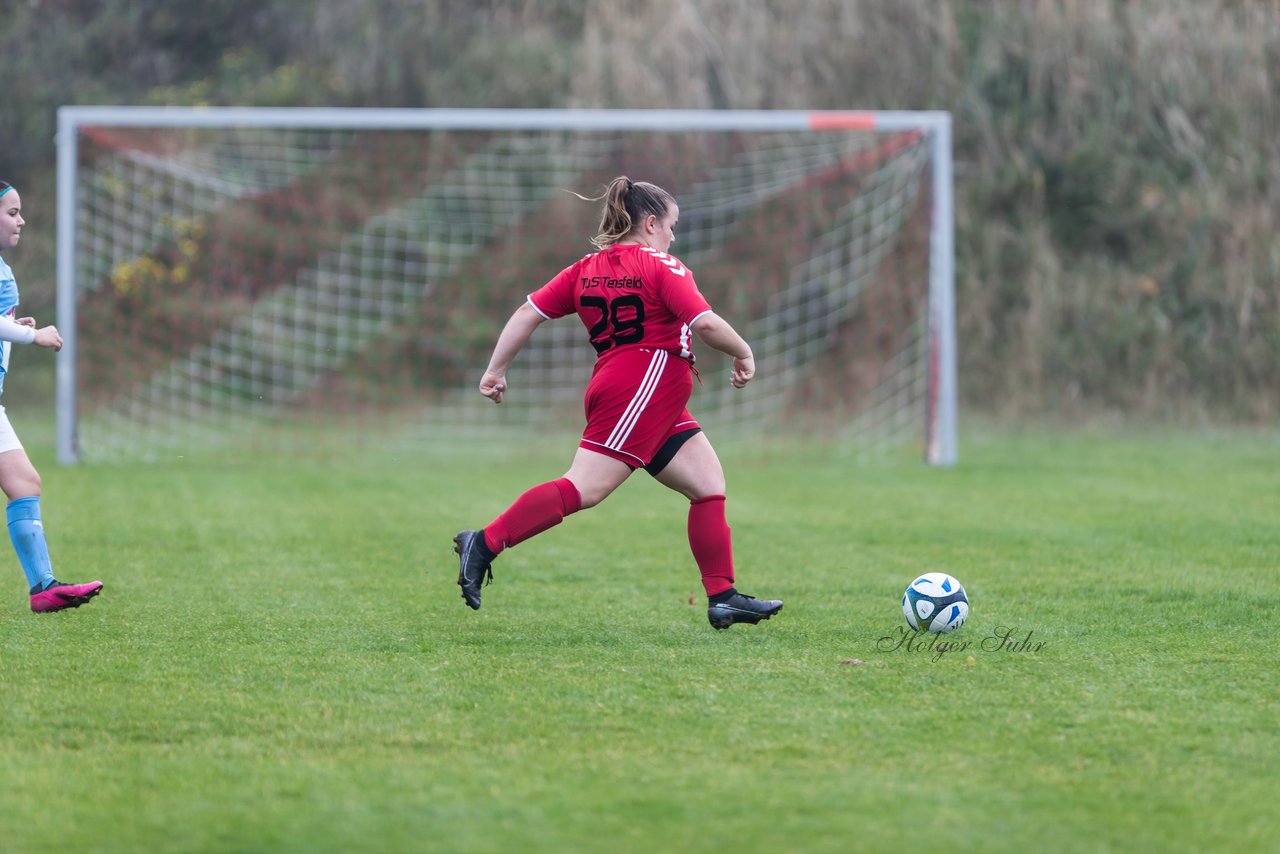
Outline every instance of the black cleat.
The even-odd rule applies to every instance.
[[[708,603],[708,619],[713,628],[719,630],[726,629],[735,623],[748,623],[755,624],[762,620],[767,620],[782,609],[784,602],[777,600],[760,600],[734,591],[728,599],[722,602]]]
[[[460,569],[457,583],[462,588],[462,596],[470,608],[477,610],[481,607],[481,585],[492,581],[491,561],[494,557],[485,543],[483,531],[464,530],[454,537],[455,552],[460,557]]]

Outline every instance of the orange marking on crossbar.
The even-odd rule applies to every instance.
[[[874,113],[866,112],[845,112],[843,113],[818,113],[810,114],[809,122],[811,130],[873,130],[877,127]]]

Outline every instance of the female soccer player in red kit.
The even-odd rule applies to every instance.
[[[564,517],[600,503],[638,467],[689,499],[688,538],[708,599],[708,617],[713,628],[724,629],[737,622],[756,623],[780,611],[783,602],[749,597],[736,591],[730,529],[725,518],[725,476],[715,451],[686,406],[693,388],[692,336],[733,358],[732,386],[742,389],[755,374],[752,349],[727,322],[715,314],[697,287],[690,270],[668,253],[680,211],[672,195],[654,184],[616,177],[606,190],[600,227],[592,243],[599,249],[562,271],[517,309],[502,330],[478,390],[498,404],[506,393],[505,371],[538,326],[545,321],[577,313],[599,355],[584,398],[587,425],[570,468],[562,478],[532,487],[482,530],[463,530],[454,539],[461,566],[458,580],[464,600],[473,610],[481,607],[481,584],[492,579],[491,562],[499,553],[560,523]]]

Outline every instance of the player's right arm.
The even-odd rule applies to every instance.
[[[733,358],[733,371],[731,375],[731,384],[736,388],[742,388],[751,380],[755,372],[754,356],[749,345],[731,325],[713,311],[707,311],[695,319],[691,327],[703,343]]]
[[[16,320],[0,314],[0,341],[16,343],[33,343],[39,346],[60,350],[64,341],[55,326],[36,328],[34,318],[26,317]]]
[[[479,384],[479,392],[496,403],[501,404],[506,388],[506,370],[539,325],[547,319],[528,302],[524,302],[510,317],[499,336],[487,368]]]
[[[546,284],[528,296],[527,301],[514,312],[501,332],[488,366],[479,385],[480,393],[501,404],[506,388],[506,370],[537,327],[544,321],[561,317],[574,312],[573,286],[580,261],[564,269]]]

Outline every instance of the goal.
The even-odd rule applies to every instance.
[[[66,341],[57,366],[58,458],[61,462],[151,459],[263,449],[302,453],[350,440],[391,447],[494,431],[580,430],[581,396],[595,355],[576,319],[542,325],[510,370],[508,400],[498,408],[474,391],[499,329],[526,295],[589,250],[600,208],[572,194],[596,195],[615,174],[653,181],[672,191],[682,208],[673,253],[692,269],[706,298],[754,345],[759,374],[745,391],[729,387],[727,360],[701,346],[692,409],[711,435],[827,435],[836,447],[863,455],[914,447],[935,466],[956,462],[956,373],[950,116],[942,112],[356,109],[65,107],[58,112],[58,323]]]

